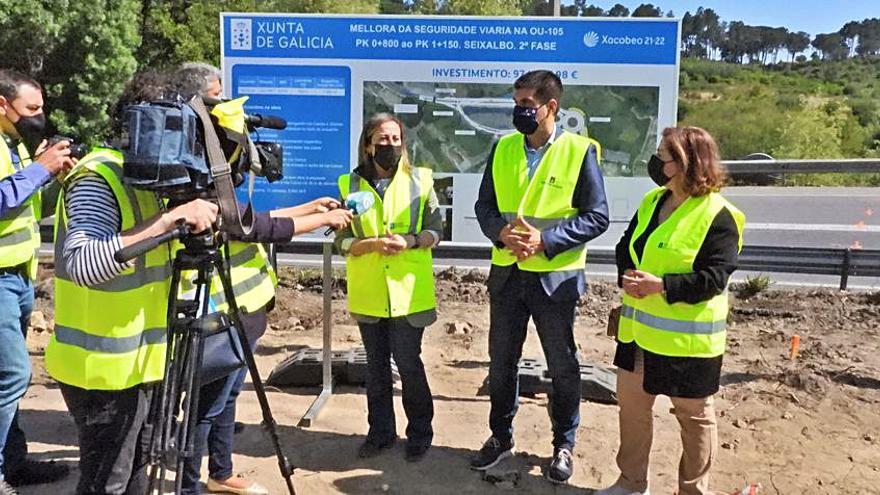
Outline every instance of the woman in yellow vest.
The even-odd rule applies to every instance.
[[[694,127],[665,129],[657,152],[648,163],[649,176],[660,186],[647,194],[616,248],[619,283],[624,292],[617,337],[618,343],[614,363],[618,368],[617,392],[619,405],[620,443],[617,461],[621,474],[614,486],[596,492],[600,495],[648,494],[648,469],[652,438],[652,408],[657,395],[669,395],[681,428],[683,451],[679,468],[678,493],[684,495],[709,493],[709,472],[717,451],[717,432],[713,396],[719,390],[719,379],[726,338],[725,326],[728,309],[727,286],[729,277],[736,268],[738,254],[742,244],[743,214],[718,193],[724,180],[717,145],[705,130]]]
[[[397,439],[394,413],[390,359],[394,358],[402,383],[404,409],[408,418],[406,453],[407,461],[417,461],[423,458],[432,442],[433,402],[420,355],[423,329],[436,320],[434,285],[431,248],[439,243],[442,222],[430,169],[413,167],[409,161],[405,144],[404,126],[391,114],[378,114],[369,119],[365,125],[358,144],[358,166],[354,171],[339,178],[340,193],[343,198],[360,191],[372,192],[374,205],[355,216],[349,227],[336,234],[337,248],[346,256],[349,311],[358,322],[368,361],[367,391],[369,432],[358,453],[361,458],[371,457],[392,446]]]

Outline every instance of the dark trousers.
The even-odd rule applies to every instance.
[[[140,495],[146,492],[147,482],[145,447],[150,436],[144,425],[149,409],[151,385],[144,385],[117,391],[87,390],[61,383],[62,395],[77,427],[80,450],[80,476],[76,491],[77,495]]]
[[[539,274],[513,270],[504,285],[490,294],[489,354],[490,358],[489,383],[491,404],[490,427],[494,436],[503,443],[511,441],[513,433],[512,422],[518,407],[518,363],[520,359],[530,316],[534,321],[552,380],[552,391],[550,395],[550,414],[553,431],[553,445],[573,447],[580,418],[580,374],[573,334],[576,301],[553,301],[543,288]]]
[[[246,367],[222,379],[203,385],[200,390],[198,406],[198,422],[194,440],[195,455],[185,462],[181,495],[196,495],[201,493],[200,472],[203,452],[207,446],[209,458],[209,477],[219,481],[227,480],[233,473],[232,455],[234,440],[234,426],[236,410],[236,402],[248,372]],[[264,334],[267,324],[267,314],[264,309],[252,313],[241,314],[240,317],[252,351],[256,348],[257,340]]]
[[[368,359],[367,388],[369,433],[366,440],[376,443],[385,443],[396,436],[396,427],[393,403],[393,383],[390,360],[393,355],[401,378],[403,407],[408,421],[406,431],[407,441],[409,445],[430,446],[433,437],[432,422],[434,412],[432,397],[421,356],[421,343],[424,329],[411,326],[405,317],[382,319],[375,323],[358,323]]]

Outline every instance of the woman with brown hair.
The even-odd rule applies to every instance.
[[[402,383],[402,401],[407,418],[405,459],[412,462],[422,460],[432,443],[433,401],[420,353],[424,329],[436,320],[432,249],[439,242],[442,229],[442,219],[433,185],[432,170],[411,165],[407,155],[404,126],[394,115],[383,113],[372,116],[365,124],[358,145],[358,167],[339,178],[340,195],[344,198],[353,193],[368,192],[374,199],[372,208],[357,214],[351,224],[336,234],[336,246],[346,258],[348,309],[358,324],[367,356],[367,393],[369,430],[365,441],[358,450],[358,457],[372,457],[393,446],[397,438],[393,400],[391,360],[393,355]]]
[[[648,467],[653,434],[652,409],[657,394],[670,396],[680,426],[683,449],[678,476],[678,493],[684,495],[709,493],[709,472],[717,450],[717,432],[713,396],[718,390],[726,336],[725,326],[728,309],[727,290],[728,279],[736,268],[745,216],[718,193],[725,179],[716,143],[705,130],[696,127],[666,128],[657,152],[648,163],[649,176],[660,186],[647,194],[616,248],[619,284],[623,292],[614,363],[618,368],[617,388],[619,407],[620,447],[616,460],[621,474],[614,486],[598,491],[598,495],[648,494]]]

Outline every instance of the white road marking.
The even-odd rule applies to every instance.
[[[818,224],[796,223],[770,223],[750,222],[746,221],[745,230],[795,231],[817,231],[840,232],[857,232],[880,233],[880,225],[850,224]]]

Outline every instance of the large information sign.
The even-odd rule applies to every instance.
[[[493,141],[512,131],[512,82],[530,69],[554,70],[565,84],[557,125],[562,130],[591,136],[602,144],[602,166],[613,219],[628,219],[648,185],[644,165],[657,144],[661,128],[676,124],[679,21],[667,19],[620,19],[290,15],[225,13],[221,15],[223,72],[227,96],[249,96],[247,112],[281,116],[290,123],[285,131],[260,130],[260,139],[278,141],[284,145],[285,179],[275,183],[258,182],[254,197],[258,210],[300,203],[323,195],[338,196],[337,177],[353,168],[357,159],[357,144],[363,121],[376,112],[392,112],[404,121],[412,163],[435,170],[435,186],[446,221],[444,238],[458,244],[486,243],[472,211],[478,187]]]

